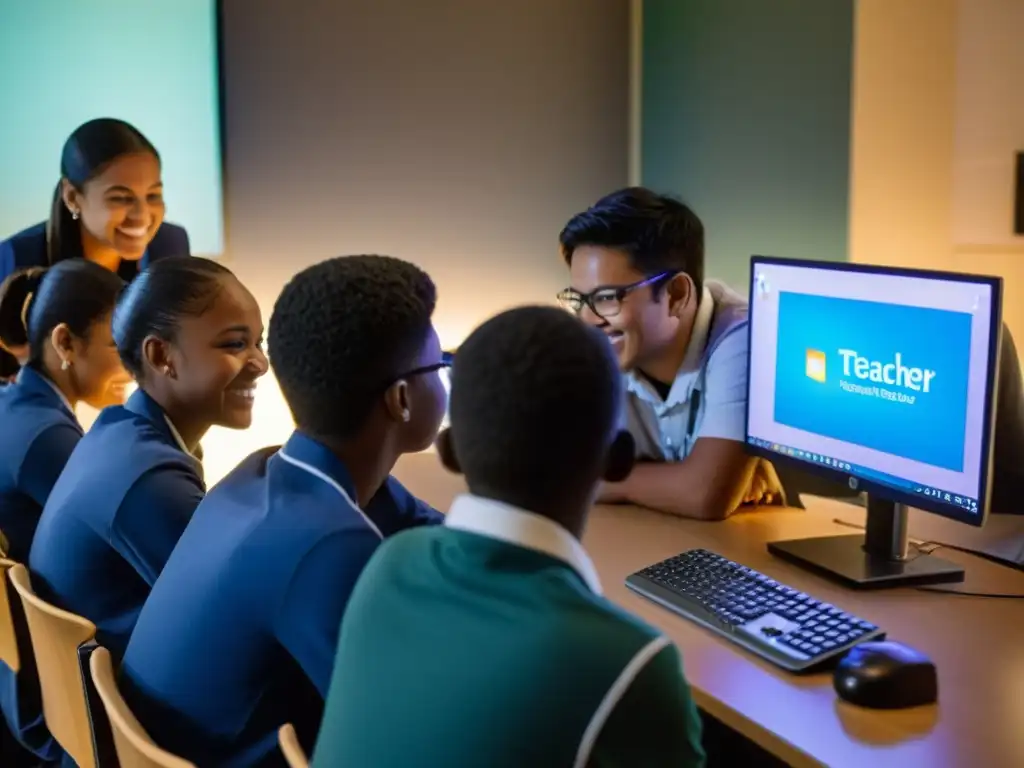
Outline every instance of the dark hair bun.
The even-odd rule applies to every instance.
[[[45,268],[33,267],[12,272],[0,285],[0,341],[8,348],[23,346],[28,343],[28,317],[34,297],[46,272]]]
[[[222,287],[225,277],[234,277],[232,272],[219,263],[199,257],[175,256],[158,260],[136,278],[123,293],[114,311],[112,326],[112,334],[124,367],[139,380],[144,374],[143,345],[146,338],[151,335],[173,342],[183,318],[200,316],[209,309]]]

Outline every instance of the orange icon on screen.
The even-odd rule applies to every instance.
[[[808,349],[806,352],[806,363],[805,372],[807,377],[820,383],[826,382],[826,357],[824,352],[816,350]]]

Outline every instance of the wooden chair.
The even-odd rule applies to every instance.
[[[21,670],[21,663],[8,587],[7,573],[16,563],[6,559],[0,559],[0,662],[4,663],[16,674]]]
[[[132,713],[117,687],[113,664],[109,651],[99,646],[90,656],[90,667],[92,679],[98,694],[103,703],[112,729],[114,743],[120,768],[197,768],[194,764],[164,750],[155,744]]]
[[[308,768],[309,765],[308,760],[298,740],[296,732],[294,728],[291,724],[285,724],[279,730],[279,741],[281,749],[290,768]]]
[[[94,714],[90,711],[88,691],[79,656],[92,646],[96,631],[95,625],[86,619],[51,605],[34,594],[27,568],[21,564],[15,564],[7,571],[11,582],[20,596],[28,626],[37,666],[45,720],[50,733],[67,754],[82,768],[102,768],[107,765],[105,746],[110,740],[105,721],[94,725]]]

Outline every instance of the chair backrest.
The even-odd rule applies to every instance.
[[[115,747],[120,768],[196,768],[194,764],[164,750],[155,744],[130,710],[117,687],[113,664],[109,651],[99,646],[91,653],[90,666],[92,680],[105,708],[112,730]]]
[[[33,592],[27,567],[16,563],[8,571],[10,580],[20,596],[32,643],[42,696],[44,717],[49,731],[64,750],[82,768],[97,768],[84,679],[79,664],[79,647],[95,638],[96,626],[86,619],[51,605],[40,598]]]
[[[16,564],[8,559],[0,559],[0,661],[4,662],[15,674],[20,671],[21,664],[20,655],[18,649],[8,587],[7,571]]]
[[[309,764],[306,756],[300,744],[294,727],[290,724],[285,724],[279,730],[279,741],[281,749],[290,768],[308,768]]]

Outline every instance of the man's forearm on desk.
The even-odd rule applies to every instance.
[[[682,517],[706,520],[723,520],[741,505],[745,491],[749,487],[756,463],[752,458],[743,455],[709,468],[704,461],[693,461],[692,455],[683,461],[666,463],[642,463],[637,465],[629,477],[621,483],[610,483],[603,486],[599,501],[614,503],[630,503]]]

